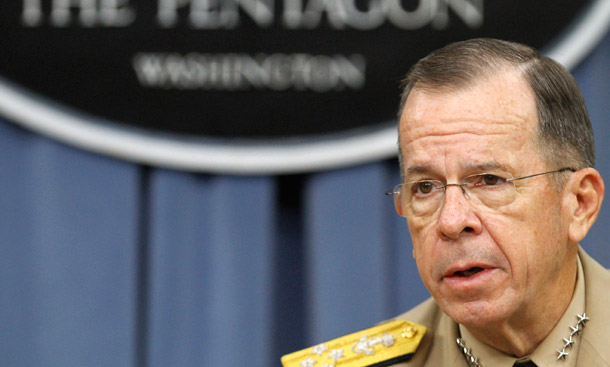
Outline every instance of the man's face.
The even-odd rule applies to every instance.
[[[456,321],[473,328],[509,323],[522,323],[536,317],[541,317],[553,307],[553,300],[574,284],[575,246],[568,246],[567,219],[561,208],[561,193],[551,185],[548,175],[515,182],[516,192],[514,202],[497,208],[476,206],[457,186],[448,186],[437,211],[425,216],[418,216],[405,212],[414,247],[413,252],[423,281],[442,309]],[[410,93],[400,120],[400,140],[406,177],[406,181],[433,179],[448,183],[459,183],[468,175],[486,173],[519,177],[561,168],[548,166],[536,150],[535,143],[537,116],[534,94],[526,82],[514,71],[506,70],[462,90],[438,90],[434,92],[415,89]]]

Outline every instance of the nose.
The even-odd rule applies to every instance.
[[[463,234],[481,234],[482,226],[480,219],[473,209],[472,204],[467,197],[468,194],[462,186],[458,184],[451,184],[446,187],[443,201],[441,205],[438,221],[438,230],[441,237],[452,240],[458,240]]]

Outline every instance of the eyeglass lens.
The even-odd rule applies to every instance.
[[[445,195],[445,191],[454,186],[462,192],[472,205],[481,205],[494,209],[498,208],[511,203],[515,198],[515,188],[514,183],[510,181],[510,177],[502,177],[497,175],[485,174],[479,174],[466,177],[461,184],[445,184],[436,180],[432,180],[409,182],[398,185],[394,190],[394,201],[397,211],[406,215],[407,213],[417,216],[424,216],[432,214],[440,207]]]

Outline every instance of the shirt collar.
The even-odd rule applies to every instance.
[[[483,366],[512,367],[515,362],[520,361],[532,360],[539,367],[553,367],[557,366],[566,367],[576,367],[577,360],[580,342],[579,336],[573,337],[574,342],[571,347],[566,350],[569,353],[565,360],[557,360],[558,350],[561,350],[565,344],[563,338],[568,338],[570,334],[570,327],[576,325],[578,320],[576,315],[584,312],[585,308],[585,281],[581,261],[577,255],[577,279],[573,297],[568,307],[559,321],[551,332],[534,351],[531,355],[525,357],[517,358],[500,351],[476,339],[463,325],[459,325],[459,332],[465,342]]]

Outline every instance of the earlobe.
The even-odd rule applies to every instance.
[[[578,243],[584,238],[595,221],[600,210],[604,194],[604,183],[599,173],[594,168],[586,168],[573,173],[565,188],[565,194],[570,196],[569,215],[569,238],[571,242]]]
[[[404,216],[403,209],[401,203],[401,194],[395,194],[393,200],[394,198],[394,204],[395,210],[399,216],[405,217]]]
[[[395,209],[398,215],[402,217],[404,217],[403,210],[401,205],[395,205]]]

